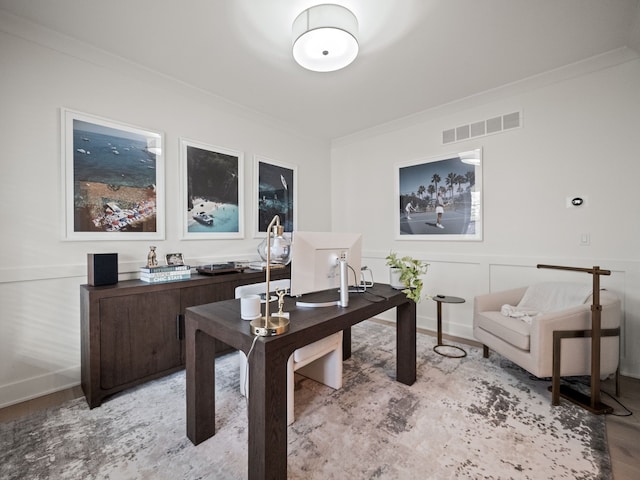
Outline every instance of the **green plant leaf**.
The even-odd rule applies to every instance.
[[[403,291],[408,298],[413,300],[417,303],[421,300],[423,284],[421,276],[426,274],[428,269],[429,264],[409,256],[404,256],[399,259],[395,252],[390,252],[386,259],[386,265],[392,268],[396,268],[400,270],[400,282],[406,287]]]

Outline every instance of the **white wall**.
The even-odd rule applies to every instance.
[[[390,249],[430,261],[431,267],[425,279],[427,293],[465,297],[466,304],[443,306],[445,332],[472,339],[473,297],[478,294],[550,279],[592,282],[589,275],[534,268],[539,263],[587,267],[595,265],[614,271],[610,277],[602,277],[602,285],[615,291],[624,301],[621,372],[640,378],[640,281],[638,189],[640,174],[640,61],[634,51],[621,50],[495,91],[467,99],[390,124],[334,141],[332,149],[332,229],[364,232],[364,263],[372,267],[377,281],[388,281],[384,258]],[[397,241],[394,237],[394,214],[398,201],[393,190],[396,163],[478,148],[483,147],[484,238],[482,242],[444,241]],[[520,110],[524,120],[522,128],[445,146],[440,143],[442,130]],[[436,303],[427,299],[418,307],[419,326],[435,330]],[[565,208],[566,196],[588,196],[588,206],[578,209]],[[580,234],[590,233],[591,246],[579,246]]]
[[[259,241],[252,237],[253,154],[298,166],[299,229],[364,232],[365,263],[373,268],[377,282],[388,280],[383,257],[392,249],[420,256],[432,264],[426,279],[427,292],[465,296],[466,304],[445,306],[445,330],[471,339],[472,298],[475,294],[550,278],[569,279],[569,274],[534,269],[537,262],[585,266],[599,265],[615,272],[602,282],[622,296],[625,307],[622,372],[640,378],[640,260],[634,246],[639,232],[635,190],[639,171],[640,95],[640,63],[621,53],[431,111],[334,142],[331,153],[327,144],[299,135],[272,120],[136,67],[126,62],[0,13],[0,183],[0,222],[2,226],[0,260],[0,407],[80,383],[79,285],[86,282],[86,253],[119,252],[121,279],[130,278],[146,257],[149,242],[69,242],[62,239],[60,108],[68,108],[164,132],[166,159],[166,240],[157,243],[159,252],[180,251],[192,262],[252,256]],[[480,242],[433,242],[395,241],[393,236],[394,190],[394,164],[478,146],[484,149],[484,240]],[[245,240],[180,241],[178,140],[180,136],[245,152]],[[442,129],[521,109],[524,114],[524,128],[444,148],[439,142]],[[435,303],[427,300],[419,305],[419,325],[434,329]],[[565,195],[589,195],[589,208],[578,212],[564,208]],[[591,233],[591,247],[578,247],[579,234]],[[326,187],[329,183],[333,192],[327,205]]]
[[[122,60],[0,13],[0,163],[1,167],[0,220],[2,227],[0,257],[0,407],[80,383],[80,351],[79,285],[86,282],[86,253],[118,252],[120,279],[130,278],[145,261],[150,243],[157,245],[158,253],[182,252],[189,263],[255,257],[255,249],[260,240],[253,237],[254,154],[298,167],[298,187],[299,228],[311,230],[329,230],[330,212],[326,201],[316,202],[317,197],[326,199],[326,186],[329,181],[329,145],[297,134],[273,120],[139,68]],[[71,242],[62,239],[61,137],[60,108],[67,108],[165,133],[166,219],[166,241],[117,241]],[[179,137],[245,152],[245,240],[180,241]]]

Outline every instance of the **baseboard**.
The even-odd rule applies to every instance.
[[[454,336],[456,335],[442,334],[443,338],[456,343],[460,343],[476,347],[482,347],[482,343],[477,341],[462,337]],[[417,326],[415,330],[419,333],[428,335],[433,337],[437,337],[437,331],[429,329],[423,327]],[[395,326],[395,322],[385,319],[378,317],[374,317],[368,320],[378,323],[391,326]]]
[[[63,390],[74,387],[80,384],[80,365],[30,378],[17,382],[0,386],[0,408],[6,407]]]

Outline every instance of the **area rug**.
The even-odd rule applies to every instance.
[[[288,478],[295,479],[547,479],[606,479],[612,477],[603,416],[596,416],[567,402],[552,408],[546,382],[538,380],[496,354],[484,360],[480,349],[463,345],[469,356],[460,359],[446,358],[431,351],[436,339],[419,333],[417,341],[418,366],[416,383],[410,387],[395,381],[395,327],[367,320],[353,328],[352,358],[344,363],[344,386],[338,392],[303,377],[296,377],[295,423],[288,428]],[[195,447],[185,436],[185,377],[183,371],[106,399],[102,406],[89,411],[84,398],[70,401],[61,406],[0,425],[0,479],[247,479],[247,427],[246,404],[238,389],[238,355],[229,354],[216,360],[216,436]]]

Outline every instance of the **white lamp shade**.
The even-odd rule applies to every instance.
[[[359,48],[357,39],[358,29],[358,21],[352,12],[342,6],[330,4],[322,4],[310,8],[302,12],[295,20],[293,24],[293,55],[296,62],[305,68],[313,71],[326,72],[338,70],[347,66],[356,58]]]

